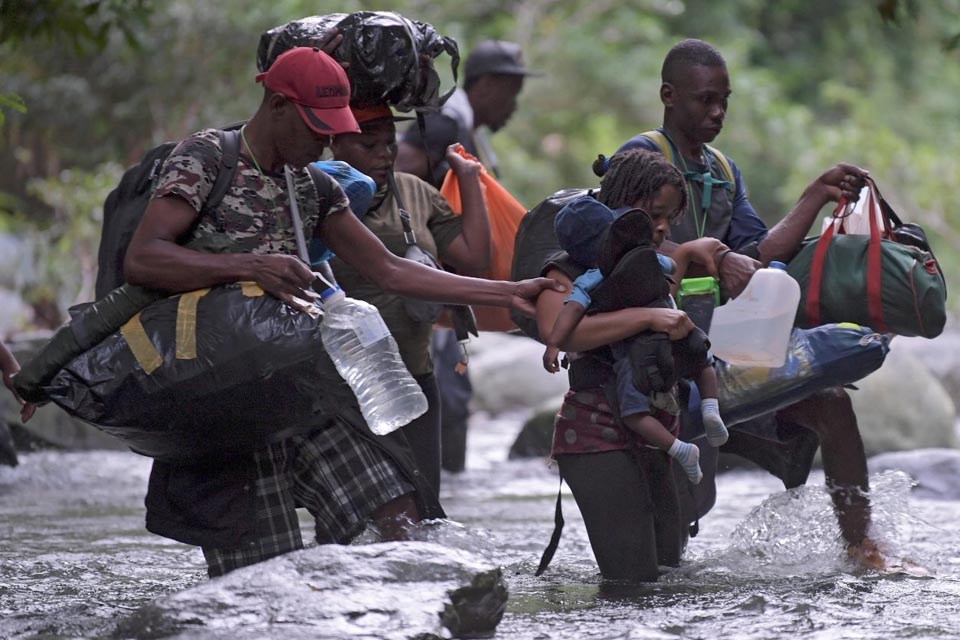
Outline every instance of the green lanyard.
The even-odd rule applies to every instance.
[[[698,239],[703,237],[708,213],[711,202],[712,191],[714,186],[722,188],[729,188],[733,186],[729,181],[715,179],[711,172],[708,152],[704,146],[702,151],[704,164],[706,168],[704,172],[689,171],[682,154],[669,136],[661,128],[661,131],[671,145],[675,155],[679,159],[683,173],[689,206],[693,216]],[[698,220],[691,182],[699,182],[703,184],[701,203],[702,218]]]

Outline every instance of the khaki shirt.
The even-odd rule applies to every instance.
[[[412,375],[422,375],[432,372],[433,368],[429,355],[429,344],[432,327],[430,323],[414,322],[403,309],[403,297],[385,292],[353,268],[337,258],[333,258],[330,262],[339,284],[350,297],[367,301],[377,307],[398,344],[401,357]],[[396,183],[411,218],[411,223],[419,248],[443,262],[447,248],[462,232],[461,218],[454,213],[439,191],[424,181],[410,174],[396,173]],[[389,193],[379,206],[368,211],[362,219],[363,224],[377,236],[390,252],[403,257],[408,249],[403,237],[403,228],[396,200]]]

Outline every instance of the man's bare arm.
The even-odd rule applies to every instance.
[[[309,268],[296,256],[273,254],[206,254],[177,245],[177,240],[190,230],[198,214],[186,201],[177,196],[166,196],[150,202],[128,248],[124,265],[125,279],[131,284],[173,292],[188,291],[243,280],[256,281],[268,292],[287,302],[312,282],[313,276]]]

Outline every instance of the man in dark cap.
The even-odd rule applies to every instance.
[[[457,141],[470,153],[479,159],[492,176],[499,178],[496,158],[485,131],[495,132],[501,129],[516,110],[518,96],[522,89],[525,77],[541,75],[528,69],[524,63],[520,46],[512,42],[488,40],[479,43],[468,56],[463,67],[464,86],[456,90],[440,111],[426,115],[423,130],[416,124],[411,125],[400,140],[395,167],[397,171],[411,173],[440,189],[449,167],[445,159],[446,148]],[[456,365],[462,360],[461,348],[453,331],[440,329],[434,332],[432,339],[432,351],[441,403],[443,469],[462,472],[465,464],[467,405],[472,395],[471,383],[464,370],[462,375],[455,372]]]
[[[518,96],[522,89],[525,77],[540,75],[525,66],[519,44],[509,42],[488,40],[478,44],[466,59],[464,66],[464,84],[448,100],[439,112],[426,115],[423,133],[416,124],[407,129],[400,142],[396,170],[414,174],[439,188],[449,167],[444,158],[447,147],[457,141],[481,161],[492,175],[498,177],[497,162],[483,128],[495,133],[505,125],[516,109]]]

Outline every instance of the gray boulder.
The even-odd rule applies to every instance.
[[[47,404],[38,408],[28,423],[22,424],[19,417],[19,406],[4,388],[0,402],[0,417],[12,432],[14,439],[20,449],[52,448],[68,450],[124,450],[128,448],[119,440],[82,421],[71,416],[55,405]]]
[[[543,345],[527,337],[500,333],[484,332],[478,338],[474,338],[467,344],[471,354],[469,368],[474,391],[471,409],[495,414],[518,410],[529,411],[549,400],[555,400],[556,407],[569,387],[565,370],[551,375],[542,366]]]
[[[951,318],[948,322],[944,333],[932,340],[916,337],[899,337],[894,339],[893,346],[898,350],[904,351],[921,360],[930,371],[942,384],[956,405],[960,406],[960,333],[957,326],[957,321]]]
[[[20,291],[25,284],[37,279],[36,258],[34,241],[9,233],[0,232],[0,288]]]
[[[901,346],[900,338],[894,338],[886,360],[880,369],[857,383],[858,391],[852,391],[851,396],[868,456],[886,452],[928,448],[956,448],[957,440],[954,425],[956,411],[953,402],[943,386],[923,361]]]
[[[560,407],[560,401],[550,401],[536,410],[524,423],[508,454],[509,459],[544,457],[549,455],[552,445],[555,419]]]
[[[367,640],[423,640],[456,637],[492,637],[506,607],[507,591],[500,568],[470,553],[427,542],[404,542],[348,546],[323,545],[274,558],[160,599],[132,614],[117,626],[115,637],[157,638],[170,636],[239,639],[273,637],[279,633],[286,638],[363,638]]]
[[[0,286],[0,308],[3,312],[0,316],[0,336],[9,335],[23,330],[31,324],[34,316],[33,309],[23,299],[20,295],[13,291]]]
[[[923,449],[919,450],[885,453],[869,459],[869,467],[872,474],[890,470],[898,470],[908,474],[915,482],[913,493],[918,497],[927,499],[960,501],[960,484],[957,480],[960,476],[960,451],[939,449]]]

